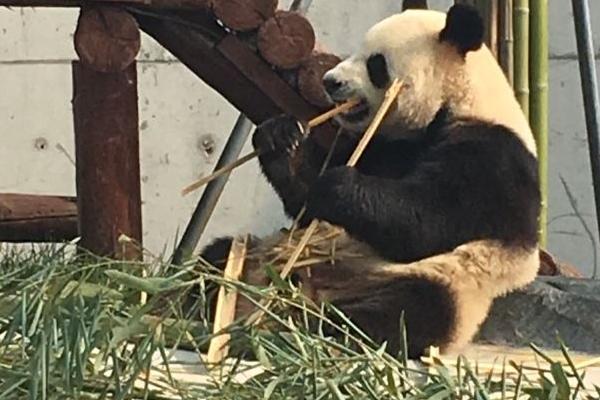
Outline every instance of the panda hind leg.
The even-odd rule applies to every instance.
[[[362,293],[357,293],[354,297],[332,303],[342,311],[365,333],[378,344],[387,343],[387,351],[396,357],[402,349],[401,319],[403,318],[407,336],[408,356],[411,359],[419,358],[429,346],[438,346],[443,348],[452,341],[456,323],[456,311],[455,302],[447,287],[437,282],[421,278],[401,277],[384,282]]]

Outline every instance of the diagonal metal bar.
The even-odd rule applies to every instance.
[[[586,124],[595,200],[596,218],[599,230],[600,228],[600,120],[600,106],[594,52],[589,4],[588,0],[572,0],[577,47]]]

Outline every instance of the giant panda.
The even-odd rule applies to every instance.
[[[320,171],[328,152],[311,135],[305,136],[302,122],[287,116],[276,117],[258,126],[252,137],[254,147],[261,152],[259,160],[263,173],[281,199],[287,214],[295,218],[305,204],[307,209],[299,224],[306,225],[312,218],[343,229],[336,247],[361,257],[337,258],[334,265],[324,264],[299,278],[304,280],[313,299],[333,303],[377,343],[387,343],[386,350],[394,354],[400,349],[400,321],[403,314],[407,332],[410,358],[418,357],[430,346],[438,346],[442,352],[457,351],[470,341],[486,317],[494,299],[533,281],[539,267],[537,230],[540,204],[535,143],[527,121],[493,55],[483,43],[483,21],[473,7],[455,4],[445,13],[428,10],[407,10],[376,23],[367,33],[358,51],[326,73],[322,81],[331,100],[339,104],[353,97],[361,102],[337,119],[344,130],[325,171]],[[402,80],[404,88],[356,167],[345,167],[346,160],[382,102],[386,90],[394,78]],[[204,249],[201,256],[215,264],[226,257],[230,239],[221,238]],[[252,248],[266,251],[285,234],[279,232],[270,238],[253,241]]]

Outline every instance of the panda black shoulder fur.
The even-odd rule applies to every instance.
[[[265,121],[253,134],[254,147],[261,150],[260,162],[263,172],[283,202],[287,214],[294,218],[305,203],[308,209],[303,224],[314,218],[342,227],[347,234],[336,246],[358,249],[365,257],[344,261],[331,268],[314,269],[311,283],[318,299],[334,303],[375,340],[388,342],[388,351],[397,352],[400,314],[404,311],[411,357],[419,356],[428,345],[440,346],[442,351],[453,351],[468,342],[486,317],[493,299],[533,281],[539,266],[537,231],[540,202],[535,145],[530,128],[496,60],[482,42],[483,22],[475,10],[466,5],[454,5],[447,14],[428,10],[408,10],[383,20],[369,30],[359,51],[325,74],[324,83],[330,98],[337,104],[356,97],[363,101],[338,119],[345,130],[344,141],[335,152],[326,171],[318,176],[327,152],[310,136],[304,138],[297,122],[288,116]],[[404,89],[355,169],[343,165],[382,101],[387,88],[395,77],[404,81]],[[221,240],[208,247],[203,255],[211,261],[226,257],[228,242]]]

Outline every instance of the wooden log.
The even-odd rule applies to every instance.
[[[72,197],[20,194],[0,194],[0,241],[11,242],[60,242],[74,239],[78,236],[76,199]]]
[[[258,34],[258,49],[261,55],[271,64],[279,68],[285,69],[289,69],[297,67],[303,62],[309,58],[314,48],[316,39],[314,30],[311,24],[304,16],[299,13],[290,11],[278,11],[275,15],[263,24],[260,28]]]
[[[82,8],[80,13],[74,38],[75,49],[81,61],[87,66],[99,72],[115,72],[124,70],[133,62],[140,49],[140,34],[136,20],[131,14],[117,7],[103,6]]]
[[[142,237],[138,122],[136,63],[132,64],[123,71],[108,73],[101,73],[86,67],[83,63],[75,61],[73,65],[73,103],[76,155],[76,180],[81,240],[81,246],[97,254],[132,259],[139,257]],[[123,234],[136,241],[138,245],[131,243],[119,243],[119,237]]]
[[[216,17],[226,26],[231,29],[238,31],[248,31],[256,29],[264,23],[268,19],[274,15],[278,4],[278,0],[213,0],[213,10]]]
[[[138,7],[160,9],[171,9],[194,10],[209,9],[211,5],[211,0],[94,0],[94,4],[119,5],[134,6]],[[0,0],[0,6],[13,7],[80,7],[90,5],[90,0]]]
[[[303,98],[312,104],[318,107],[323,108],[330,106],[331,102],[325,91],[322,80],[324,74],[329,70],[336,66],[341,60],[336,55],[325,53],[314,53],[300,68],[298,74],[298,89]]]

